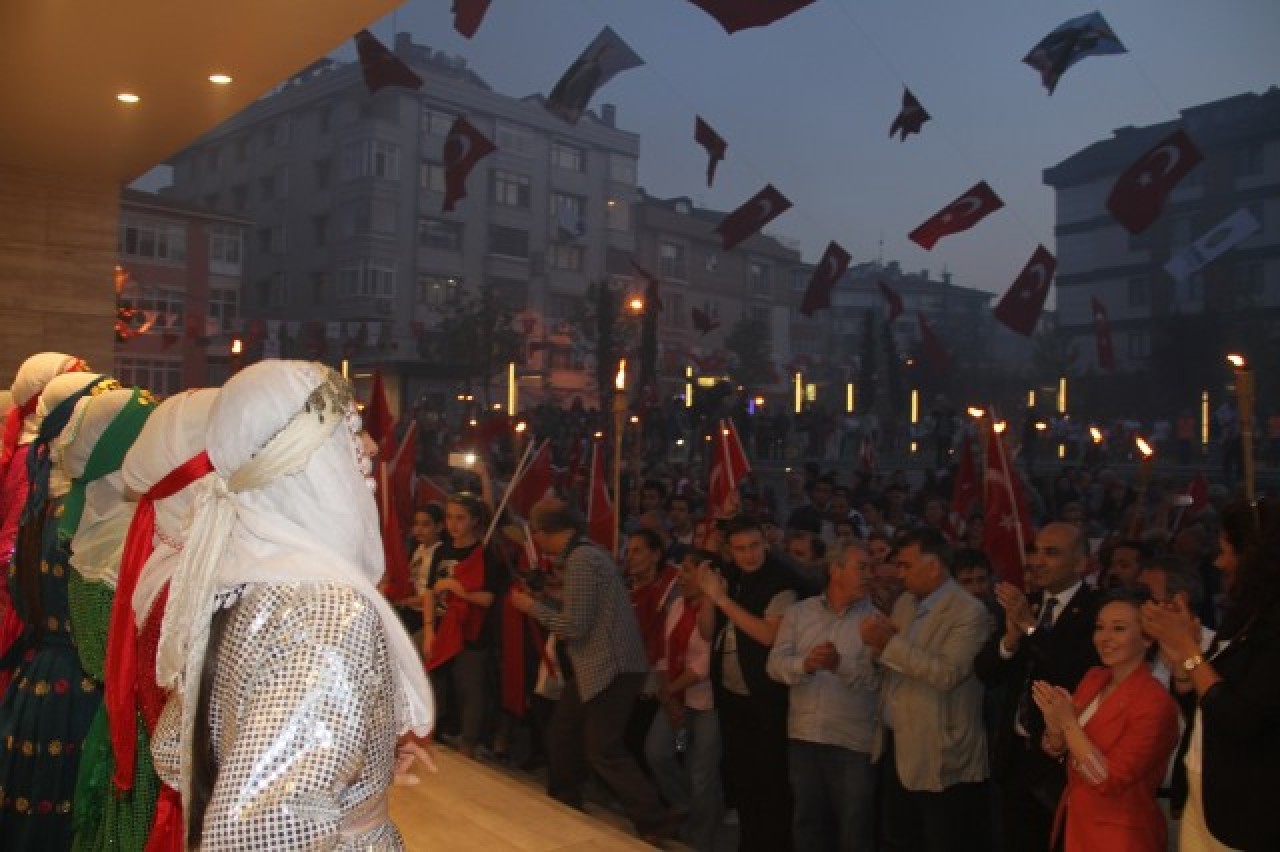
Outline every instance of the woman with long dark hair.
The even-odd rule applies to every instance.
[[[1181,600],[1143,606],[1144,630],[1159,642],[1164,655],[1174,662],[1173,687],[1196,705],[1185,763],[1189,794],[1181,823],[1180,848],[1186,852],[1205,850],[1280,850],[1280,823],[1275,814],[1275,797],[1264,792],[1274,787],[1276,767],[1280,765],[1280,506],[1274,500],[1238,501],[1224,507],[1217,561],[1228,597],[1223,623],[1207,653],[1200,649],[1199,623]]]

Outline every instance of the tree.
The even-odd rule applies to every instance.
[[[589,285],[585,299],[577,303],[569,319],[576,345],[586,351],[593,366],[599,403],[602,408],[607,406],[612,397],[614,376],[618,360],[634,347],[639,331],[639,319],[623,312],[623,292],[603,280]],[[636,373],[633,365],[632,378]]]
[[[887,400],[891,419],[895,420],[904,416],[907,404],[907,396],[902,367],[902,362],[891,325],[886,322],[884,328],[884,354]],[[918,374],[920,359],[918,353],[914,360]]]
[[[876,342],[874,313],[871,309],[864,312],[862,340],[862,352],[858,382],[859,409],[868,413],[874,410],[877,396],[877,375],[876,365],[878,361]]]
[[[1032,341],[1031,365],[1034,380],[1043,380],[1056,379],[1073,373],[1079,357],[1078,346],[1061,328],[1043,329],[1036,333]]]
[[[460,378],[471,384],[477,379],[482,379],[484,400],[487,406],[489,402],[492,376],[509,362],[523,360],[524,338],[514,329],[511,309],[486,290],[475,296],[464,296],[442,308],[439,329],[434,336],[434,355],[440,361],[455,367]]]
[[[751,396],[757,388],[773,382],[773,372],[771,342],[768,324],[764,320],[753,317],[743,317],[730,330],[725,339],[725,347],[732,355],[729,373],[734,383],[743,387],[746,396]]]

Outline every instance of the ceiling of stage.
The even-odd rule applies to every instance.
[[[129,182],[399,5],[391,0],[219,0],[215,2],[160,0],[127,0],[80,2],[69,0],[10,0],[0,4],[0,32],[5,33],[5,48],[0,53],[0,164]],[[208,76],[219,73],[233,77],[230,85],[214,85]],[[121,92],[137,95],[139,102],[129,105],[116,99]]]

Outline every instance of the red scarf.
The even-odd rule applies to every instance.
[[[702,600],[691,601],[685,598],[683,609],[679,618],[667,637],[668,681],[674,681],[687,671],[687,655],[689,643],[693,632],[696,627]]]
[[[117,790],[128,791],[133,785],[136,739],[137,638],[132,600],[142,571],[154,548],[155,501],[172,496],[212,471],[213,467],[206,453],[202,451],[161,479],[140,499],[126,536],[119,575],[109,623],[104,682],[104,699],[115,763],[113,783]]]

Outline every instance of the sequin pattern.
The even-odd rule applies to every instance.
[[[230,614],[218,654],[205,662],[217,666],[210,703],[210,728],[219,774],[204,820],[202,852],[335,848],[345,850],[400,850],[402,841],[392,822],[379,816],[394,770],[397,698],[386,640],[375,608],[348,586],[328,585],[249,586]],[[179,784],[177,745],[180,707],[175,697],[161,715],[153,745],[157,769],[166,783]]]

